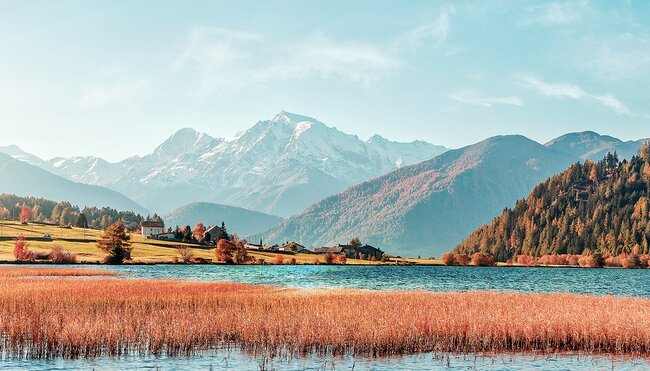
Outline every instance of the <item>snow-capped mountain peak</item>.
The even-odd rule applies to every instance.
[[[248,129],[228,139],[214,138],[190,128],[181,129],[169,137],[150,154],[143,157],[134,157],[115,164],[92,157],[51,160],[48,170],[77,181],[107,186],[123,193],[152,210],[163,212],[191,202],[216,202],[284,216],[296,213],[317,200],[338,192],[356,183],[382,175],[399,167],[430,159],[445,151],[444,147],[436,146],[424,142],[398,143],[379,137],[367,142],[307,116],[282,111],[270,119],[258,122]]]

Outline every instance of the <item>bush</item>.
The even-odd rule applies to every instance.
[[[49,254],[49,260],[54,263],[63,264],[72,264],[77,263],[77,257],[75,253],[69,252],[64,252],[60,246],[54,245],[51,250]]]
[[[292,257],[289,262],[290,265],[295,265],[297,264],[297,260],[293,257]]]
[[[320,263],[320,259],[317,257],[316,257],[312,260],[312,264],[317,265],[321,264]]]
[[[339,264],[346,264],[347,260],[345,253],[341,253],[341,255],[337,256],[337,259],[336,259]]]
[[[628,256],[627,255],[626,259],[621,262],[623,268],[640,268],[641,266],[641,261],[638,255],[634,254],[632,254]]]
[[[284,262],[284,257],[280,254],[276,254],[273,261],[273,264],[278,265],[282,265]]]
[[[187,264],[191,264],[194,256],[194,254],[190,248],[182,246],[177,246],[177,250],[180,255],[183,262],[183,263]]]
[[[472,255],[472,257],[471,261],[474,266],[493,266],[494,264],[494,258],[490,255],[482,253],[476,253]]]
[[[455,264],[456,260],[455,262],[454,254],[450,253],[446,253],[442,255],[441,259],[444,265],[445,264],[447,266],[451,266]]]
[[[325,256],[325,260],[326,264],[333,264],[335,258],[334,254],[330,253],[326,253]]]
[[[590,255],[585,255],[587,256],[582,256],[578,259],[578,263],[580,267],[587,268],[593,268],[597,267],[597,262],[595,258],[594,257]]]
[[[455,254],[454,257],[455,263],[461,266],[466,266],[469,264],[470,260],[469,256],[465,254]]]

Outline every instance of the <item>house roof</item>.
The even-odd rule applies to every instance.
[[[317,253],[340,253],[344,251],[344,247],[340,246],[335,246],[337,247],[325,247],[315,248],[313,251]]]
[[[142,227],[157,227],[164,228],[164,222],[160,221],[143,221],[141,224]]]
[[[209,233],[212,236],[216,236],[218,232],[220,232],[222,231],[221,227],[220,227],[216,225],[212,225],[214,226],[210,226],[206,229],[205,233]]]

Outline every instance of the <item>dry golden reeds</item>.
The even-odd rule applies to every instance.
[[[650,299],[562,294],[537,294],[482,292],[450,293],[386,291],[285,289],[234,283],[207,283],[179,281],[109,279],[103,278],[42,280],[27,274],[6,273],[4,267],[0,269],[0,353],[31,358],[118,356],[128,354],[145,354],[189,355],[219,346],[234,346],[249,351],[273,355],[288,354],[347,354],[377,356],[439,351],[460,352],[536,351],[551,352],[613,353],[650,356],[650,316]]]

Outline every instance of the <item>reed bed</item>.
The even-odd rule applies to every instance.
[[[31,277],[4,277],[0,278],[0,353],[10,357],[43,358],[61,357],[66,358],[133,355],[190,355],[217,347],[234,347],[269,357],[314,354],[321,355],[344,354],[379,356],[427,352],[483,353],[488,352],[573,352],[593,354],[610,353],[648,357],[650,351],[650,300],[641,298],[601,297],[565,294],[535,294],[484,292],[448,293],[420,292],[379,292],[355,290],[311,290],[285,289],[241,284],[93,278],[82,280],[59,278],[55,282]]]
[[[72,268],[60,268],[38,267],[0,267],[0,278],[7,277],[72,277],[95,276],[114,276],[118,274],[112,271],[100,269]]]

